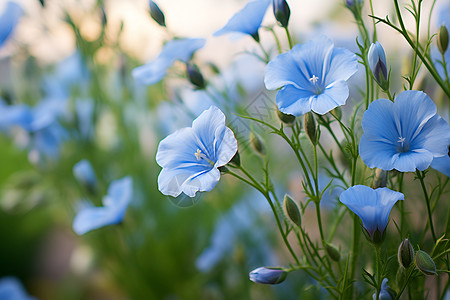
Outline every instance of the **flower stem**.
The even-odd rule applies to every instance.
[[[293,44],[290,33],[287,27],[283,27],[285,28],[285,30],[287,37],[290,49],[292,49],[293,45]]]
[[[428,216],[430,229],[431,231],[434,242],[438,241],[437,240],[433,224],[431,207],[430,206],[430,200],[427,191],[424,181],[425,173],[418,170],[416,170],[416,173],[417,177],[420,181],[421,185],[424,195],[426,203]]]
[[[379,296],[381,288],[381,274],[381,262],[380,251],[380,247],[377,245],[374,246],[375,250],[376,257],[376,261],[377,271],[376,269],[377,275],[377,285],[376,300],[379,300]]]

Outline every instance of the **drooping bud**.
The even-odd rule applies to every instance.
[[[417,267],[420,271],[426,275],[437,275],[436,268],[436,266],[432,258],[425,252],[421,250],[417,250],[416,255],[415,262]]]
[[[318,141],[317,136],[316,125],[314,115],[310,112],[309,112],[304,115],[304,126],[306,134],[309,139],[313,145],[317,145]]]
[[[282,27],[287,27],[289,22],[290,14],[290,9],[286,1],[284,0],[273,0],[272,3],[274,15],[276,19]]]
[[[442,25],[439,30],[437,38],[437,43],[439,51],[443,54],[445,53],[448,47],[449,39],[449,34],[447,29],[445,25]]]
[[[254,282],[256,283],[263,284],[278,284],[284,281],[287,275],[287,272],[280,269],[261,267],[254,270],[249,273],[249,279]]]
[[[368,58],[369,66],[372,72],[374,79],[383,90],[386,91],[389,89],[389,85],[387,68],[385,52],[381,44],[377,40],[377,42],[371,45],[368,52]]]
[[[397,295],[395,291],[390,288],[387,284],[388,280],[387,278],[384,278],[382,282],[381,288],[379,293],[378,298],[380,300],[393,300],[395,299]],[[376,294],[377,293],[373,294],[373,299],[377,299]]]
[[[198,88],[200,89],[204,89],[206,85],[205,86],[205,81],[202,74],[201,73],[198,68],[195,64],[191,64],[187,63],[186,66],[186,70],[187,76],[190,82]]]
[[[326,252],[331,259],[335,261],[339,261],[341,256],[339,251],[334,245],[327,243],[326,242],[325,248]]]
[[[294,223],[296,226],[301,227],[301,215],[298,207],[294,200],[287,194],[286,194],[283,201],[283,205],[284,211],[286,215],[292,223]]]
[[[399,263],[403,268],[407,269],[411,264],[414,261],[415,257],[414,249],[412,245],[408,239],[404,239],[401,243],[398,249],[398,259]]]
[[[163,13],[159,7],[154,1],[150,0],[149,2],[150,12],[151,17],[161,26],[166,27],[164,14]]]
[[[280,120],[280,121],[289,126],[295,123],[296,117],[294,115],[286,114],[282,112],[277,108],[277,115]]]
[[[261,155],[265,155],[265,148],[264,144],[259,136],[252,131],[251,131],[249,135],[249,138],[250,144],[255,151],[259,154]]]

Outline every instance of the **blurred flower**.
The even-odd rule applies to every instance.
[[[88,160],[84,159],[74,165],[73,170],[73,174],[80,184],[87,186],[95,186],[96,180],[96,176],[91,164]]]
[[[359,216],[368,235],[369,240],[375,243],[379,243],[383,238],[385,229],[387,225],[390,212],[394,204],[399,200],[404,200],[404,195],[401,193],[393,191],[387,188],[383,188],[373,189],[369,187],[361,185],[356,185],[343,192],[340,196],[340,201],[356,214]]]
[[[259,37],[258,30],[261,25],[263,19],[267,9],[270,4],[270,0],[253,0],[255,1],[248,2],[245,7],[235,14],[231,18],[224,27],[217,31],[212,35],[218,36],[232,32],[237,32],[250,35],[257,41],[259,42]]]
[[[0,46],[1,48],[13,32],[18,22],[20,17],[23,15],[23,11],[21,7],[18,3],[12,1],[8,1],[2,15],[0,15]]]
[[[381,44],[377,41],[371,45],[368,52],[368,58],[369,66],[372,72],[374,78],[381,88],[386,91],[389,87],[388,75],[387,68],[386,57],[385,52]]]
[[[149,63],[136,68],[132,72],[132,76],[143,84],[150,85],[154,84],[160,81],[166,74],[167,69],[176,61],[188,62],[191,58],[195,51],[203,47],[206,41],[205,39],[194,39],[187,38],[183,39],[175,39],[166,43],[157,58]]]
[[[384,278],[382,282],[382,283],[379,295],[379,300],[391,300],[395,299],[396,295],[394,291],[387,285],[388,279],[386,278]],[[376,294],[377,293],[373,294],[373,299],[375,300],[376,298]]]
[[[284,281],[288,273],[284,271],[279,269],[275,269],[263,267],[260,267],[250,272],[249,275],[250,280],[256,283],[263,284],[278,284]]]
[[[109,186],[107,195],[103,199],[103,207],[95,207],[91,205],[82,208],[77,214],[73,222],[73,231],[79,235],[82,235],[92,230],[100,228],[104,226],[121,223],[124,217],[127,208],[131,200],[132,200],[133,192],[132,178],[128,176],[121,179],[111,182],[110,186]]]
[[[0,130],[4,132],[8,132],[12,128],[16,126],[23,127],[28,127],[33,117],[30,109],[28,106],[20,104],[18,105],[8,105],[0,98]]]
[[[264,81],[267,89],[274,90],[282,87],[277,94],[276,100],[279,110],[284,113],[299,116],[304,114],[312,110],[317,113],[323,115],[339,105],[344,105],[348,97],[349,92],[346,80],[348,80],[357,70],[357,60],[356,55],[346,49],[334,47],[333,42],[324,35],[302,45],[297,45],[293,47],[291,51],[279,55],[267,65]]]
[[[216,107],[212,106],[193,121],[192,127],[188,127],[178,130],[167,137],[160,142],[156,156],[157,163],[163,168],[158,178],[158,183],[159,189],[163,194],[177,197],[182,192],[191,197],[194,197],[197,191],[208,191],[212,190],[220,179],[220,172],[218,168],[228,163],[233,157],[237,150],[237,142],[231,129],[225,126],[225,115]]]
[[[385,170],[395,169],[401,172],[415,171],[416,168],[422,171],[428,168],[435,157],[448,156],[448,146],[450,142],[450,127],[436,112],[436,106],[430,98],[425,93],[418,91],[404,91],[397,96],[394,103],[386,99],[379,99],[371,103],[368,109],[364,114],[362,122],[364,133],[361,138],[359,146],[360,155],[365,164],[371,168],[376,167]]]
[[[78,127],[80,138],[87,139],[91,138],[94,134],[95,129],[94,122],[94,109],[95,111],[94,102],[92,99],[75,99],[75,110],[76,120]]]
[[[430,165],[433,169],[437,170],[442,173],[449,177],[450,177],[450,156],[446,155],[448,156],[438,157],[434,158]]]
[[[0,280],[0,299],[5,300],[35,300],[36,298],[29,296],[24,289],[24,288],[18,279],[14,277],[5,277],[1,279]]]

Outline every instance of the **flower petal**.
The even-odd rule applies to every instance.
[[[417,149],[426,149],[432,153],[435,157],[444,156],[448,156],[448,147],[450,144],[450,128],[447,122],[438,115],[436,114],[423,126],[421,131],[411,143],[412,148]]]
[[[338,81],[326,88],[322,93],[318,95],[311,101],[311,105],[312,111],[322,115],[330,111],[336,107],[342,105],[344,105],[348,97],[349,93],[348,87],[346,81]]]
[[[100,228],[104,226],[114,224],[111,222],[113,218],[111,214],[112,210],[108,208],[102,207],[88,207],[79,211],[75,217],[73,223],[73,229],[76,234],[82,235],[92,230]]]
[[[276,100],[277,105],[280,111],[286,114],[290,114],[296,116],[300,116],[310,111],[311,109],[311,103],[314,99],[314,94],[308,91],[298,89],[292,85],[288,85],[284,87],[277,93]]]
[[[392,170],[394,167],[395,156],[397,153],[396,148],[391,144],[384,141],[380,140],[378,136],[370,135],[365,133],[360,140],[359,149],[359,153],[361,158],[366,165],[370,168],[376,167],[385,170]]]
[[[433,159],[433,154],[427,150],[423,149],[417,149],[406,152],[397,154],[394,163],[394,168],[401,172],[413,172],[417,169],[423,171],[429,167]]]
[[[431,164],[431,167],[435,169],[449,177],[450,177],[450,158],[447,154],[446,156],[434,158]]]
[[[330,64],[325,77],[325,85],[328,85],[335,81],[344,81],[349,79],[353,75],[357,72],[358,68],[357,57],[354,53],[346,49],[342,48],[334,48],[332,54]]]

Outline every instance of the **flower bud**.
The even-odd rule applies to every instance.
[[[313,145],[317,145],[318,141],[317,136],[315,119],[312,113],[310,112],[309,112],[304,115],[304,126],[306,134],[309,139]]]
[[[388,172],[384,170],[376,168],[373,186],[374,189],[379,188],[386,187],[387,183],[387,178]]]
[[[296,117],[294,115],[286,114],[282,112],[277,108],[277,115],[280,120],[280,121],[289,126],[294,124],[296,120]]]
[[[385,91],[389,89],[388,73],[387,71],[386,56],[383,48],[381,44],[377,41],[376,43],[371,45],[368,52],[368,58],[369,66],[372,72],[373,76],[375,80],[381,88]]]
[[[229,164],[234,165],[239,167],[241,162],[240,161],[240,156],[239,151],[236,151],[236,152],[232,159],[230,160]]]
[[[150,0],[149,2],[150,12],[151,17],[161,26],[166,27],[164,14],[163,13],[156,3],[154,1]]]
[[[340,253],[338,249],[333,245],[328,243],[326,243],[325,248],[326,252],[331,259],[335,261],[339,261],[340,259]]]
[[[405,269],[409,267],[414,260],[415,258],[414,248],[408,239],[404,239],[401,243],[398,249],[398,260],[400,265]]]
[[[263,284],[278,284],[284,281],[287,275],[287,272],[283,271],[283,270],[270,268],[260,267],[250,272],[249,275],[250,280],[256,283]]]
[[[330,112],[336,119],[341,120],[342,116],[342,110],[340,106],[338,106],[335,108]]]
[[[420,271],[426,275],[437,275],[436,268],[436,266],[432,258],[425,252],[421,250],[417,250],[416,255],[415,262],[417,267]]]
[[[287,194],[286,194],[283,201],[283,206],[285,214],[289,219],[293,223],[300,228],[301,224],[301,215],[298,207],[294,200]]]
[[[259,136],[253,132],[250,132],[249,137],[250,143],[252,147],[257,153],[261,155],[265,155],[265,148],[264,144]]]
[[[286,28],[288,25],[289,20],[290,16],[290,9],[286,1],[284,0],[272,0],[274,16],[281,26]]]
[[[194,85],[200,89],[204,89],[206,85],[203,77],[197,66],[194,64],[188,64],[190,63],[186,64],[186,68],[187,76],[190,82]]]
[[[445,53],[448,47],[449,39],[449,34],[447,29],[445,25],[442,25],[439,30],[437,38],[437,43],[439,51],[443,54]]]

